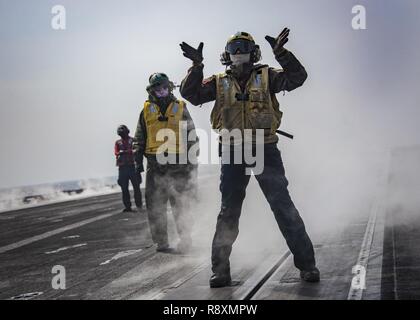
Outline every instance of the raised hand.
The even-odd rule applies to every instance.
[[[288,37],[291,29],[285,28],[283,30],[277,38],[272,37],[267,35],[265,38],[270,44],[272,48],[274,53],[276,56],[282,53],[285,49],[284,50],[284,46],[288,41]]]
[[[200,64],[203,60],[203,56],[202,52],[204,43],[202,42],[201,41],[197,49],[194,48],[184,42],[183,41],[180,45],[181,48],[183,52],[183,55],[194,62],[196,64]]]

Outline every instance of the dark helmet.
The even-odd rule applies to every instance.
[[[152,88],[158,87],[158,86],[167,84],[171,92],[173,90],[174,86],[174,84],[169,80],[168,76],[164,73],[153,73],[149,78],[149,84],[146,89],[150,95],[152,92]]]
[[[231,54],[244,54],[251,53],[251,62],[254,63],[258,62],[261,58],[261,53],[259,45],[256,45],[254,39],[249,33],[245,32],[238,32],[231,36],[228,40],[224,51],[221,56],[221,63],[224,65],[229,65],[232,63],[230,57]]]
[[[125,134],[128,135],[130,131],[129,130],[127,126],[125,125],[120,125],[117,129],[117,134],[120,135],[120,136]]]

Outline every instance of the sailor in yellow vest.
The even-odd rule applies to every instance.
[[[280,152],[277,147],[278,138],[276,134],[282,115],[275,94],[284,91],[290,91],[302,85],[308,76],[305,69],[291,52],[283,47],[288,40],[289,29],[285,28],[277,38],[266,36],[282,69],[271,68],[266,65],[256,64],[261,58],[261,53],[252,36],[245,32],[239,32],[230,38],[221,57],[222,64],[230,67],[225,72],[203,80],[203,42],[195,49],[184,42],[180,45],[184,56],[192,60],[193,64],[181,85],[181,95],[193,104],[198,105],[212,101],[216,101],[210,117],[213,129],[244,132],[250,130],[252,134],[247,141],[245,134],[241,142],[249,142],[258,152],[257,145],[263,146],[264,164],[263,171],[255,176],[273,212],[279,228],[284,236],[293,255],[295,265],[300,271],[301,278],[306,281],[315,282],[319,281],[320,275],[315,263],[313,246],[298,211],[294,205],[288,191],[288,184]],[[222,161],[220,190],[222,194],[221,208],[212,245],[212,268],[213,274],[210,279],[210,287],[220,287],[232,285],[229,259],[233,244],[237,237],[240,213],[250,177],[245,171],[250,167],[245,163],[224,163],[222,154]],[[223,147],[231,157],[233,148],[230,141],[222,141]],[[263,132],[263,143],[258,143],[256,131]]]
[[[146,188],[145,199],[150,229],[153,241],[157,244],[157,251],[169,253],[173,252],[184,253],[189,252],[192,246],[191,231],[193,219],[189,208],[189,204],[194,193],[197,164],[196,153],[192,152],[190,158],[186,157],[190,148],[199,141],[195,137],[195,129],[193,121],[187,109],[185,101],[177,100],[173,94],[174,85],[164,73],[155,73],[150,76],[147,89],[149,96],[140,115],[134,139],[135,159],[138,172],[143,172],[143,158],[147,157]],[[180,240],[176,249],[172,248],[169,244],[167,226],[167,204],[169,200]],[[194,135],[192,141],[187,140],[189,135]]]

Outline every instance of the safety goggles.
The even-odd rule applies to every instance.
[[[230,54],[239,54],[237,53],[244,54],[250,53],[255,49],[255,45],[252,41],[242,39],[238,39],[231,42],[227,44],[226,49],[226,51]]]

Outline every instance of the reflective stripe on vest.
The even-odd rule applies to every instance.
[[[158,106],[147,100],[144,105],[144,118],[146,126],[147,136],[145,154],[155,154],[161,151],[158,150],[164,143],[167,148],[162,152],[167,152],[172,154],[184,152],[184,147],[182,143],[182,136],[180,136],[180,121],[182,121],[183,113],[185,102],[181,101],[176,101],[171,103],[166,110],[165,117],[167,117],[167,121],[159,121],[159,117],[162,115]],[[162,138],[174,134],[175,139],[164,138],[168,141],[157,141],[158,131],[168,129],[168,131],[161,131]]]
[[[213,129],[239,129],[243,132],[244,129],[264,129],[265,142],[268,143],[277,141],[276,131],[280,125],[282,113],[279,109],[279,104],[274,94],[270,95],[268,72],[268,67],[263,67],[253,71],[245,87],[245,92],[242,91],[239,85],[234,77],[225,73],[220,74],[216,76],[216,84],[217,92],[215,105],[211,114],[211,120]]]

